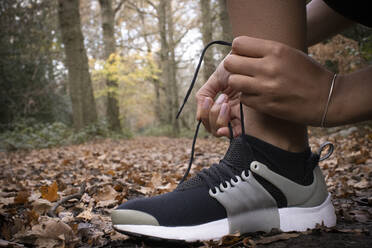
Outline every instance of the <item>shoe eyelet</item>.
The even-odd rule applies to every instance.
[[[253,161],[251,164],[251,169],[258,170],[259,169],[259,165],[257,161]]]
[[[245,169],[243,172],[242,170],[241,176],[242,180],[247,181],[249,176],[249,172],[247,172],[248,175],[245,174]]]
[[[236,178],[236,182],[233,177],[231,180],[231,185],[234,186],[235,186],[243,180],[238,176],[234,177]]]
[[[220,187],[220,189],[222,192],[227,190],[231,188],[231,186],[229,182],[228,181],[224,181],[226,182],[221,183],[219,187]],[[226,187],[223,185],[226,184]]]
[[[212,189],[209,189],[209,195],[213,197],[214,197],[219,193],[221,193],[220,189],[217,187],[214,188],[215,192],[214,193]]]

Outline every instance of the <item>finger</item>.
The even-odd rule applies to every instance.
[[[228,127],[221,127],[223,128],[219,128],[216,133],[217,133],[217,135],[221,137],[222,136],[224,136],[230,138],[230,132]]]
[[[232,47],[232,51],[231,53],[249,57],[257,58],[261,58],[268,54],[269,49],[272,44],[272,41],[255,38],[247,36],[239,36],[233,40]]]
[[[233,133],[234,137],[236,137],[242,134],[241,120],[237,118],[235,120],[234,118],[231,122],[231,124],[233,129]]]
[[[263,83],[259,83],[255,78],[248,76],[237,74],[231,74],[228,81],[228,86],[235,90],[236,91],[241,92],[247,95],[256,95],[260,94],[262,86],[260,85]]]
[[[211,108],[209,112],[209,120],[210,130],[213,135],[217,136],[216,133],[216,132],[218,128],[217,121],[221,108],[222,104],[225,102],[227,102],[227,96],[224,94],[220,94],[215,103]]]
[[[225,60],[224,61],[224,66],[226,70],[233,74],[239,74],[243,75],[252,76],[252,77],[256,75],[262,71],[262,59],[260,58],[255,58],[237,55],[236,54],[232,54],[228,56],[227,56]]]
[[[198,120],[201,120],[204,126],[208,132],[210,132],[209,115],[210,110],[213,103],[213,101],[210,97],[206,97],[203,101],[200,101],[202,106],[198,107],[198,112],[197,116]]]
[[[231,121],[232,128],[233,132],[233,137],[236,137],[240,135],[242,130],[241,129],[241,124],[239,119],[235,119]],[[216,133],[217,133],[218,136],[225,136],[229,138],[230,138],[230,131],[228,127],[222,127],[218,129]]]
[[[218,117],[217,118],[216,124],[218,128],[225,127],[227,128],[230,117],[230,108],[228,104],[229,103],[223,103],[221,106]]]

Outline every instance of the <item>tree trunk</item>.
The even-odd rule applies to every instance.
[[[93,91],[89,71],[88,60],[84,44],[84,40],[81,29],[79,7],[79,1],[75,0],[58,0],[58,15],[62,39],[65,47],[66,63],[68,71],[69,85],[69,89],[72,105],[74,127],[78,130],[89,124],[93,123],[97,121],[97,116],[96,107],[93,95]]]
[[[164,115],[162,111],[163,108],[161,98],[161,83],[159,79],[154,77],[152,77],[148,80],[150,80],[154,86],[155,101],[154,108],[155,115],[158,122],[158,123],[163,124],[166,122],[163,117]],[[148,39],[148,35],[144,29],[143,32],[143,38],[146,44],[148,54],[152,54],[152,44]],[[141,24],[144,28],[146,25],[145,20],[144,13],[138,9],[137,10],[141,21]],[[158,68],[161,68],[161,65],[158,60],[157,65],[158,63]],[[151,63],[151,71],[154,71],[155,68],[154,68]],[[159,24],[159,28],[160,30],[160,26]]]
[[[173,119],[172,104],[172,95],[169,78],[169,46],[167,38],[167,13],[166,15],[167,9],[167,4],[168,0],[160,0],[157,10],[158,14],[158,20],[160,39],[160,59],[161,79],[164,85],[165,96],[166,100],[166,108],[167,114],[166,118],[168,123],[172,123]]]
[[[201,16],[201,29],[203,44],[205,46],[213,40],[212,34],[213,30],[211,13],[210,0],[200,0]],[[209,49],[205,55],[204,60],[204,67],[203,72],[204,82],[206,82],[210,76],[215,70],[215,68],[213,56],[213,49]]]
[[[101,14],[103,34],[104,46],[104,58],[107,64],[112,62],[109,61],[110,55],[115,54],[116,48],[114,33],[114,26],[115,14],[112,7],[112,0],[99,0],[101,8]],[[121,128],[119,116],[119,108],[117,99],[117,95],[118,85],[116,81],[112,80],[111,81],[107,76],[106,81],[106,85],[109,89],[107,96],[106,116],[111,129],[117,131],[121,131]]]
[[[220,25],[222,28],[222,30],[221,39],[225,41],[231,42],[233,38],[232,33],[231,25],[229,19],[229,17],[227,9],[227,0],[218,0],[219,8],[219,19]],[[231,49],[230,48],[225,46],[221,46],[221,51],[224,57],[229,53]]]
[[[167,13],[168,29],[169,51],[170,56],[169,61],[168,80],[170,89],[171,89],[172,104],[171,112],[172,110],[172,135],[177,136],[180,131],[180,127],[178,119],[176,119],[177,112],[179,107],[178,94],[178,89],[176,73],[177,73],[177,66],[175,56],[175,47],[176,45],[174,41],[174,26],[173,19],[172,2],[167,0]]]

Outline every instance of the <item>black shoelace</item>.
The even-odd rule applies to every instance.
[[[232,172],[234,167],[230,163],[225,160],[221,160],[219,164],[214,164],[208,169],[204,169],[200,172],[198,174],[201,178],[205,180],[208,185],[211,189],[220,181],[226,180],[228,178],[235,178],[235,174]],[[213,41],[205,46],[202,52],[196,69],[192,80],[183,102],[177,114],[176,118],[179,117],[189,97],[195,84],[204,56],[208,48],[213,45],[216,44],[227,46],[231,46],[232,44],[228,42],[222,41]],[[189,162],[188,167],[184,175],[179,184],[183,183],[189,175],[192,165],[194,157],[195,147],[196,141],[201,123],[201,120],[199,120],[197,125],[193,139],[190,158]],[[244,117],[242,103],[240,103],[240,108],[241,126],[243,138],[245,133],[244,122]],[[231,141],[233,138],[233,132],[232,127],[230,122],[228,125],[230,137]],[[248,150],[252,151],[251,146],[245,141],[244,143],[248,144]]]

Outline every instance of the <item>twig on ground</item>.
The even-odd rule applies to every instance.
[[[76,199],[80,200],[80,199],[85,192],[86,188],[86,182],[83,182],[83,183],[80,188],[79,192],[76,193],[65,197],[66,198],[63,198],[54,205],[48,212],[48,216],[53,217],[57,217],[55,213],[55,212],[58,207],[59,206],[67,201],[72,199]]]

